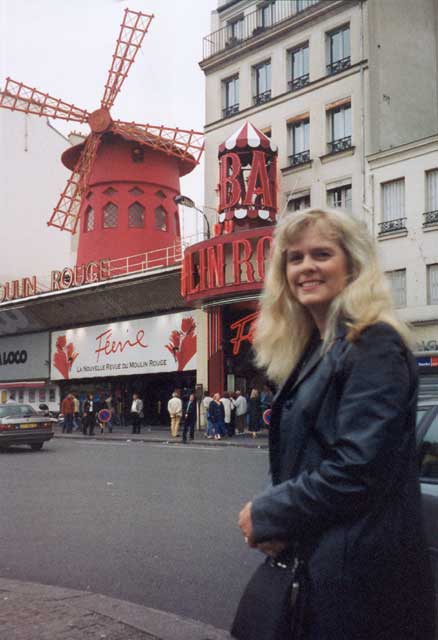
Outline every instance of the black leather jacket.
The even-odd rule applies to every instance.
[[[388,325],[380,323],[367,328],[355,343],[347,342],[345,327],[340,327],[331,349],[324,356],[317,348],[301,371],[295,370],[274,398],[270,430],[270,466],[273,485],[253,500],[252,515],[256,542],[279,538],[300,545],[308,558],[307,640],[434,640],[434,600],[431,573],[422,526],[415,440],[415,422],[417,387],[416,365],[397,332]]]

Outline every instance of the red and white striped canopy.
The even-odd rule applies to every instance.
[[[231,151],[237,151],[247,149],[260,149],[274,153],[277,153],[277,146],[264,134],[249,122],[246,122],[223,143],[219,147],[219,156]]]

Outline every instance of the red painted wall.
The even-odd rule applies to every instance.
[[[109,134],[103,137],[89,181],[88,190],[80,211],[79,239],[77,257],[77,265],[105,258],[111,259],[129,256],[171,246],[180,239],[180,234],[177,207],[172,198],[180,192],[179,179],[184,170],[177,158],[125,140],[120,137]],[[140,228],[130,228],[128,223],[129,209],[135,202],[144,207],[144,226]],[[104,208],[109,204],[115,205],[117,209],[117,225],[113,228],[104,228]],[[159,206],[165,211],[167,226],[166,231],[156,227],[155,211]],[[94,230],[86,230],[89,207],[93,210]],[[141,161],[135,163],[132,153],[133,149],[140,149],[143,155]],[[70,161],[74,153],[73,148],[66,153],[71,157],[62,159]]]

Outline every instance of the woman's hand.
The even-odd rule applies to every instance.
[[[252,502],[248,502],[243,508],[239,514],[238,524],[244,537],[245,542],[252,548],[256,548],[267,555],[275,557],[287,548],[287,542],[279,540],[272,540],[257,544],[253,539],[253,527],[251,513]]]
[[[251,515],[251,511],[252,503],[248,502],[239,513],[238,524],[242,532],[245,541],[249,546],[253,548],[257,547],[253,540],[253,527]]]

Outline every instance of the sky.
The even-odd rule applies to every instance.
[[[111,111],[112,118],[202,131],[205,119],[204,75],[198,64],[202,57],[203,38],[210,33],[210,14],[217,6],[217,0],[73,0],[0,0],[0,87],[7,76],[93,112],[99,106],[125,8],[155,15],[135,61]],[[203,203],[203,164],[181,181],[181,192],[189,196],[201,207]],[[66,135],[72,130],[88,132],[88,127],[53,119],[51,123]]]

